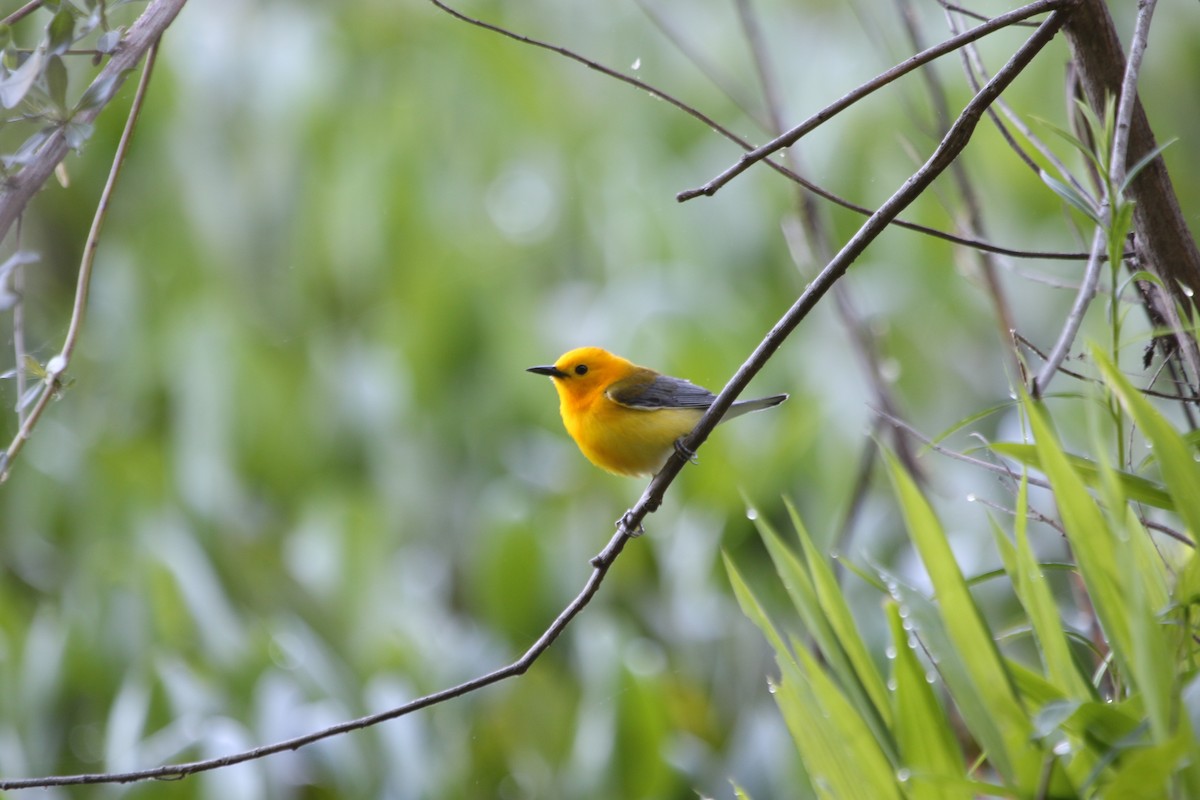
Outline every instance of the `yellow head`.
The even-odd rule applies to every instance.
[[[564,354],[552,365],[532,367],[526,371],[550,376],[562,402],[568,406],[577,406],[589,403],[613,383],[627,377],[639,368],[627,360],[598,347],[588,346],[574,349]]]

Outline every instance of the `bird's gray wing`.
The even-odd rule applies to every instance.
[[[716,396],[708,390],[684,380],[664,375],[657,375],[650,381],[626,382],[617,384],[607,390],[608,397],[616,402],[629,407],[647,410],[669,408],[686,408],[705,409],[711,405]]]

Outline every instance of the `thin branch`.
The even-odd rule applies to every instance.
[[[30,1],[1,20],[0,24],[7,25],[12,25],[32,13],[44,5],[45,0],[30,0]]]
[[[1097,290],[1102,263],[1101,255],[1104,251],[1107,239],[1104,227],[1097,225],[1094,234],[1092,246],[1092,256],[1089,260],[1085,274],[1085,278],[1058,339],[1049,356],[1030,387],[1030,393],[1035,398],[1039,398],[1043,395],[1073,343],[1089,304]],[[1107,213],[1107,203],[1105,203],[1101,213]]]
[[[158,43],[154,41],[148,49],[141,77],[120,139],[115,152],[109,174],[100,196],[82,255],[73,307],[68,330],[61,351],[47,362],[41,393],[36,403],[22,422],[16,435],[0,459],[0,484],[7,480],[14,460],[23,448],[46,408],[62,387],[63,379],[77,344],[86,315],[92,272],[100,235],[117,179],[124,163],[132,136],[142,109],[156,56]]]
[[[1003,115],[1008,122],[1048,163],[1056,168],[1062,177],[1083,194],[1088,193],[1057,155],[1021,118],[1004,99],[1000,98],[988,112],[997,130],[1013,151],[1035,174],[1040,176],[1041,168],[1019,143],[999,116]],[[973,89],[977,91],[981,81],[988,80],[988,72],[977,47],[973,43],[964,47],[962,51],[965,72]],[[961,30],[950,14],[946,18],[952,32]]]
[[[970,30],[946,40],[915,55],[861,85],[782,135],[759,147],[746,153],[732,166],[699,188],[683,191],[676,196],[682,202],[701,196],[711,196],[732,179],[768,156],[795,143],[806,134],[865,97],[924,64],[1004,27],[1044,12],[1071,6],[1078,0],[1037,0],[1032,3],[992,19]]]
[[[605,576],[629,539],[624,531],[619,531],[592,561],[593,571],[578,595],[521,657],[509,665],[449,688],[421,697],[389,710],[331,726],[308,734],[234,754],[204,760],[121,773],[83,774],[0,781],[0,791],[68,785],[129,783],[157,779],[180,779],[188,776],[255,760],[286,751],[294,751],[318,741],[370,727],[461,696],[526,672],[544,651],[548,649],[597,592]]]
[[[561,46],[533,38],[468,15],[447,5],[441,0],[429,0],[434,6],[462,22],[536,48],[547,50],[660,99],[691,117],[746,151],[753,150],[751,144],[703,112],[656,87]],[[974,240],[896,218],[889,224],[957,244],[1014,258],[1077,261],[1086,261],[1090,254],[1081,252],[1027,251],[1008,248],[986,242]],[[769,158],[764,158],[763,164],[817,195],[846,209],[865,216],[870,216],[874,210],[853,203],[815,184],[781,164]],[[1073,0],[1056,0],[1069,3]]]
[[[770,128],[740,95],[731,79],[726,75],[699,50],[691,46],[686,39],[646,0],[635,0],[636,4],[660,33],[710,82],[715,86],[744,114],[761,128],[766,130]]]
[[[24,308],[24,265],[16,264],[12,276],[12,290],[16,296],[16,301],[13,307],[13,340],[16,399],[15,409],[18,427],[23,425],[26,417],[25,410],[25,396],[27,388],[26,354]],[[18,219],[14,252],[21,252],[23,225],[22,220]]]
[[[1120,98],[1117,109],[1110,162],[1110,178],[1114,187],[1120,187],[1126,177],[1130,132],[1137,94],[1137,85],[1143,58],[1147,45],[1149,30],[1157,0],[1139,0],[1136,22],[1121,88]]]
[[[105,66],[101,69],[89,88],[103,97],[113,97],[129,72],[133,70],[178,14],[187,0],[153,0],[129,29]],[[52,134],[29,162],[5,184],[0,192],[0,241],[7,235],[12,225],[31,199],[42,187],[70,150],[61,126]],[[107,103],[98,103],[74,113],[71,123],[93,123]]]
[[[938,0],[939,3],[946,11],[959,13],[964,16],[978,20],[984,21],[992,19],[986,15],[974,11],[961,6],[949,3],[942,0]],[[1013,25],[1025,27],[1035,27],[1036,23],[1026,22],[1018,22]]]

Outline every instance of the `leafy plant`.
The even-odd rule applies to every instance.
[[[1003,567],[1036,649],[1036,659],[1022,658],[986,620],[931,505],[907,472],[889,458],[889,472],[911,542],[933,590],[919,590],[910,578],[876,567],[891,637],[884,670],[870,657],[828,560],[814,545],[793,507],[790,514],[801,548],[797,556],[762,519],[756,523],[808,640],[783,634],[729,558],[726,563],[739,604],[771,642],[781,673],[774,692],[817,797],[951,798],[969,796],[1084,798],[1200,797],[1200,752],[1193,721],[1198,706],[1194,601],[1200,593],[1200,569],[1193,550],[1157,541],[1138,515],[1136,503],[1157,498],[1157,506],[1175,509],[1188,531],[1200,530],[1200,471],[1188,441],[1099,353],[1094,354],[1105,384],[1156,453],[1162,484],[1115,470],[1104,461],[1067,456],[1044,407],[1024,397],[1020,402],[1035,443],[1002,449],[1042,471],[1053,490],[1063,531],[1073,555],[1072,573],[1094,617],[1085,628],[1067,624],[1066,601],[1055,596],[1030,543],[1026,476],[1020,482],[1011,532],[992,524]]]

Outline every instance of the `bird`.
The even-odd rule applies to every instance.
[[[560,399],[560,412],[566,429],[584,455],[595,465],[611,473],[633,477],[648,477],[659,473],[674,450],[690,456],[682,447],[681,442],[717,398],[711,391],[682,379],[665,375],[594,346],[586,346],[567,351],[554,364],[530,367],[525,371],[550,377]],[[776,406],[788,399],[787,393],[735,402],[722,418],[722,422],[747,413]]]

